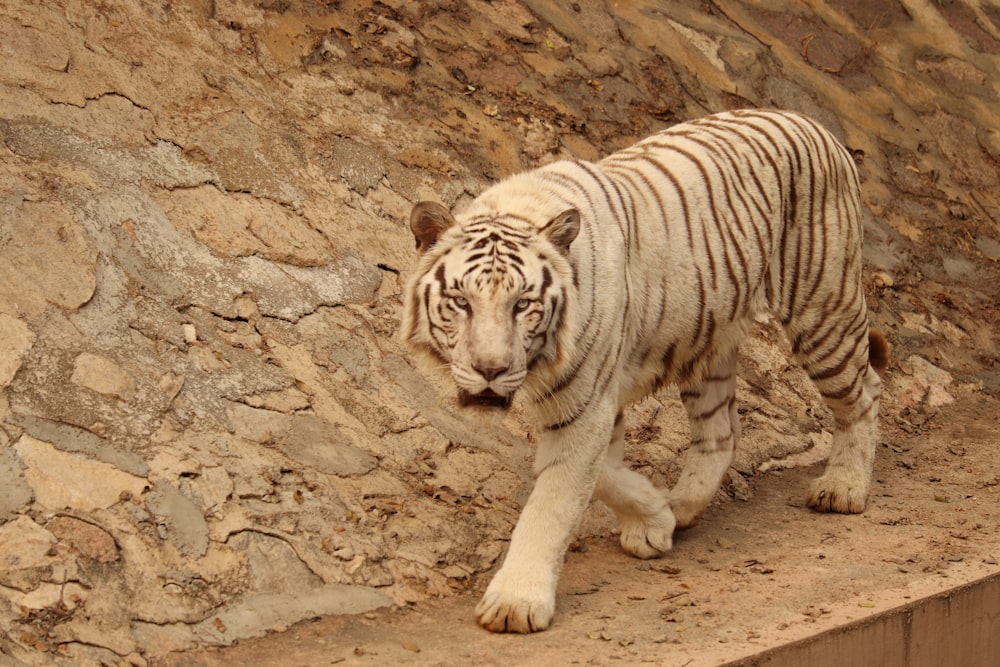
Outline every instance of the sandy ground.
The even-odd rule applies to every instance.
[[[568,555],[559,588],[557,616],[551,629],[533,636],[494,636],[475,625],[472,612],[485,577],[464,595],[351,617],[317,618],[263,638],[248,640],[226,649],[177,654],[152,662],[159,666],[382,664],[477,665],[625,664],[716,665],[901,605],[997,571],[1000,551],[994,528],[1000,521],[1000,479],[995,464],[995,445],[1000,434],[993,401],[971,394],[935,416],[942,423],[963,423],[959,437],[936,425],[911,438],[891,427],[884,434],[876,462],[874,489],[868,509],[860,516],[820,515],[805,508],[801,499],[808,480],[821,469],[817,465],[767,472],[752,478],[753,499],[714,504],[696,527],[678,534],[673,551],[661,559],[641,562],[622,553],[613,535],[582,535]]]

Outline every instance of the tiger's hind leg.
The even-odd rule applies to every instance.
[[[595,496],[611,508],[618,518],[621,530],[620,540],[623,550],[637,558],[653,558],[661,555],[672,547],[672,536],[675,523],[666,491],[658,488],[645,476],[628,468],[623,462],[624,444],[624,422],[620,413],[616,420],[612,438],[595,491]]]
[[[671,506],[679,528],[693,526],[717,491],[722,479],[732,460],[740,435],[740,427],[735,399],[737,353],[735,349],[719,361],[699,383],[684,383],[680,385],[681,398],[690,421],[691,441],[683,469],[671,494]]]
[[[881,336],[870,334],[862,295],[861,306],[852,317],[834,319],[834,324],[819,336],[814,336],[808,352],[795,348],[807,344],[800,342],[792,348],[801,359],[804,369],[817,387],[834,416],[835,422],[831,452],[824,473],[812,482],[807,498],[808,505],[819,512],[860,513],[865,509],[869,493],[877,438],[877,420],[882,381],[868,359],[872,350],[872,362],[880,355],[887,360],[887,348]]]

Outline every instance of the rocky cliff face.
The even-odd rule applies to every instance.
[[[810,113],[842,138],[862,167],[867,220],[870,302],[899,359],[885,404],[886,422],[920,429],[956,382],[996,395],[1000,238],[1000,7],[991,2],[791,3],[686,2],[420,1],[267,1],[12,0],[0,7],[0,600],[0,653],[30,664],[132,661],[190,645],[223,644],[317,614],[354,612],[460,589],[497,561],[527,489],[531,436],[518,412],[494,423],[471,423],[410,362],[395,340],[401,279],[414,258],[405,220],[412,202],[429,197],[460,206],[494,178],[562,156],[593,159],[675,122],[734,107],[771,105]],[[746,445],[731,475],[730,495],[745,494],[744,478],[764,462],[825,445],[809,410],[812,392],[786,362],[776,330],[765,328],[747,346],[741,379]],[[644,402],[630,416],[630,454],[662,482],[669,481],[684,443],[684,422],[670,394]],[[596,508],[583,530],[608,531],[608,519]]]

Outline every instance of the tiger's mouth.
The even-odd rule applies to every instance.
[[[458,398],[459,404],[463,407],[471,407],[496,408],[505,410],[509,408],[511,403],[512,394],[505,395],[501,395],[488,388],[482,392],[475,394],[460,389],[458,393]]]

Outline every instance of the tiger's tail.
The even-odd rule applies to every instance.
[[[869,329],[869,363],[875,371],[881,375],[888,366],[890,359],[890,346],[882,333],[874,329]]]

